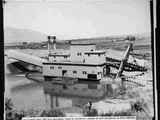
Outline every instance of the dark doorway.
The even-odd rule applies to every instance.
[[[63,77],[66,72],[67,74],[67,70],[62,70],[62,75]]]
[[[97,75],[95,74],[88,74],[88,79],[93,80],[97,80]]]

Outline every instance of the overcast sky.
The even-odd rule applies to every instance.
[[[63,39],[78,38],[103,36],[112,35],[142,33],[150,32],[150,17],[149,4],[149,0],[63,0],[57,1],[59,0],[54,0],[47,2],[47,0],[41,0],[41,2],[34,2],[31,0],[32,2],[29,2],[29,0],[23,0],[23,2],[14,2],[17,0],[7,0],[9,1],[4,7],[4,26],[19,28],[31,29],[45,33],[49,35],[56,35],[58,38]]]

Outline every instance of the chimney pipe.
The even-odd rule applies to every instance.
[[[52,37],[53,41],[53,50],[56,50],[56,36],[54,36]]]
[[[49,55],[51,53],[50,44],[51,43],[50,36],[48,36],[48,49]]]
[[[56,36],[48,36],[48,50],[50,55],[52,49],[55,50],[56,50]]]

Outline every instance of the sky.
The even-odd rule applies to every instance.
[[[137,33],[146,33],[150,32],[150,17],[149,4],[149,0],[8,0],[7,4],[4,5],[4,27],[11,27],[25,29],[29,29],[42,32],[48,35],[56,35],[58,38],[63,39],[86,38],[91,37],[96,37],[112,35],[134,34]]]

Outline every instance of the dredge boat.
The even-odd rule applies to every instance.
[[[60,50],[56,49],[56,37],[54,36],[48,36],[48,54],[47,59],[45,59],[35,56],[27,54],[13,50],[7,51],[6,56],[10,59],[12,59],[20,61],[24,63],[27,63],[30,68],[28,66],[27,71],[28,72],[32,67],[31,71],[37,70],[38,71],[42,72],[45,81],[53,81],[57,80],[54,78],[61,78],[61,80],[64,78],[71,78],[81,80],[87,80],[98,81],[106,79],[106,76],[112,76],[111,69],[114,68],[118,69],[117,74],[113,76],[116,78],[122,76],[122,72],[125,71],[146,71],[148,70],[144,67],[130,63],[128,63],[129,53],[132,49],[133,43],[135,39],[128,39],[129,44],[127,50],[125,51],[121,60],[118,60],[108,57],[106,51],[104,50],[97,50],[96,48],[96,44],[80,44],[70,43],[70,49],[68,50]],[[24,67],[22,64],[17,66],[17,64],[14,64],[18,67]]]
[[[107,60],[107,55],[106,51],[102,50],[96,50],[96,45],[94,44],[76,44],[70,43],[70,48],[66,53],[65,51],[57,52],[56,47],[56,37],[54,36],[48,36],[48,60],[42,63],[42,73],[46,81],[49,81],[56,77],[62,77],[62,78],[66,77],[71,78],[75,78],[81,80],[86,80],[99,81],[110,75],[111,66],[112,67],[117,67],[114,63],[111,64],[109,60]],[[119,62],[118,71],[116,75],[116,78],[120,77],[124,69],[125,70],[132,71],[134,67],[137,68],[133,65],[127,64],[127,61],[129,57],[129,53],[132,49],[133,43],[135,39],[132,38],[132,39],[127,40],[129,41],[129,45],[127,49],[124,54],[123,59]],[[146,69],[142,67],[138,67],[137,69],[142,70],[140,71],[146,70]],[[130,69],[126,66],[131,66]]]
[[[48,61],[42,63],[43,75],[46,81],[56,77],[68,77],[80,79],[85,80],[101,80],[109,71],[109,67],[104,63],[106,62],[105,57],[105,51],[96,50],[96,45],[94,44],[70,44],[70,49],[68,52],[68,53],[63,52],[59,53],[60,52],[54,52],[56,48],[56,46],[55,37],[51,37],[49,36],[48,38],[50,42],[53,38],[53,43],[49,42],[48,47],[49,45],[48,51],[49,49],[48,60]]]

